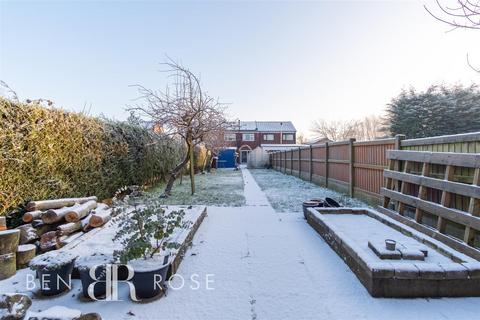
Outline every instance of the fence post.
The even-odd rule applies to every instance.
[[[401,150],[401,141],[407,138],[406,137],[406,136],[402,134],[396,134],[395,137],[394,149],[397,150]],[[394,166],[394,170],[396,171],[400,171],[400,161],[395,161]],[[395,180],[395,186],[397,191],[400,191],[400,182],[397,180]]]
[[[329,157],[329,143],[327,142],[325,142],[325,184],[328,189],[328,187],[329,167],[328,163]]]
[[[301,147],[298,147],[298,160],[299,158],[298,163],[298,176],[301,180],[301,160],[302,162],[301,157]]]
[[[354,138],[350,138],[349,141],[349,193],[350,197],[354,197],[354,188],[355,184],[354,173],[354,161],[355,163],[354,154],[354,142],[357,140]]]
[[[402,134],[398,134],[396,135],[395,136],[395,142],[394,149],[397,150],[401,150],[401,141],[407,138],[406,137],[406,136]]]
[[[290,175],[293,175],[293,149],[294,148],[290,149]]]
[[[287,154],[287,151],[284,151],[284,172],[286,175],[287,167],[287,162],[286,158]]]
[[[312,153],[312,145],[310,145],[309,150],[309,180],[311,183],[312,179],[312,171],[313,167],[312,165],[313,161],[311,160],[313,160],[312,155],[313,151]]]

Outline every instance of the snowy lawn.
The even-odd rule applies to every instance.
[[[180,185],[180,180],[176,181],[173,188],[171,197],[164,199],[164,203],[170,205],[197,205],[220,206],[240,206],[245,205],[245,198],[243,194],[243,180],[241,171],[230,169],[218,169],[211,172],[212,173],[198,174],[195,177],[195,182],[196,190],[194,196],[191,195],[190,180],[188,176],[183,176],[183,181]],[[160,196],[165,188],[165,184],[161,184],[152,190],[150,194]]]
[[[284,174],[274,170],[264,169],[255,169],[250,171],[262,190],[264,191],[270,203],[277,212],[302,212],[302,202],[309,199],[316,198],[322,198],[329,197],[334,199],[342,205],[350,207],[368,207],[368,205],[356,199],[351,198],[345,195],[326,188],[321,187],[314,184],[289,175]]]

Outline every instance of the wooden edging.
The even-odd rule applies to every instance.
[[[437,152],[414,151],[394,150],[387,150],[387,159],[394,160],[398,160],[418,162],[443,165],[447,165],[473,168],[480,167],[480,154],[468,153]]]
[[[207,214],[207,209],[206,206],[190,230],[187,236],[176,253],[175,257],[172,262],[167,275],[167,280],[172,275],[176,273],[184,257],[186,252],[191,245],[194,236]]]

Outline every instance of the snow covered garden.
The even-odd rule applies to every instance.
[[[189,228],[177,230],[173,237],[180,246],[171,250],[180,250],[181,244],[189,240],[182,253],[183,259],[171,281],[165,284],[168,288],[164,297],[138,302],[131,300],[129,284],[119,283],[118,301],[93,301],[85,297],[80,280],[72,279],[72,288],[59,295],[47,298],[41,294],[32,269],[20,269],[15,276],[0,282],[1,293],[24,293],[33,302],[28,312],[33,317],[53,319],[71,319],[81,314],[98,313],[104,319],[350,319],[475,319],[478,314],[480,298],[404,299],[373,299],[347,265],[306,222],[301,212],[301,201],[311,197],[330,196],[344,203],[353,203],[342,195],[270,170],[253,170],[243,169],[239,171],[217,171],[205,176],[209,181],[205,190],[199,189],[193,206],[172,206],[176,200],[184,204],[189,201],[188,190],[177,189],[165,210],[183,210],[185,215],[182,221],[201,222],[194,237],[190,237]],[[104,227],[89,233],[82,240],[60,249],[78,257],[78,263],[85,263],[85,256],[95,254],[108,256],[115,249],[119,249],[119,242],[112,241],[119,230],[115,218]],[[198,219],[205,209],[207,214],[202,221]],[[231,202],[217,200],[224,198]],[[355,201],[356,206],[363,205]]]

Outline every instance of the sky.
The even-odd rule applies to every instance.
[[[201,76],[204,88],[212,95],[229,104],[228,113],[232,119],[292,121],[299,132],[309,135],[312,121],[316,119],[337,120],[359,119],[365,116],[383,114],[386,104],[402,90],[412,86],[421,90],[434,83],[467,84],[480,81],[480,76],[467,66],[466,57],[468,52],[472,62],[480,64],[480,31],[456,30],[449,32],[450,28],[431,17],[422,6],[436,7],[431,1],[332,1],[302,2],[294,1],[272,2],[219,1],[213,2],[191,1],[166,2],[162,1],[0,1],[0,78],[16,91],[20,99],[48,98],[64,109],[87,112],[92,115],[102,114],[115,119],[125,119],[129,114],[124,110],[139,95],[131,85],[141,84],[149,88],[164,88],[168,80],[161,71],[166,55],[180,62]]]

